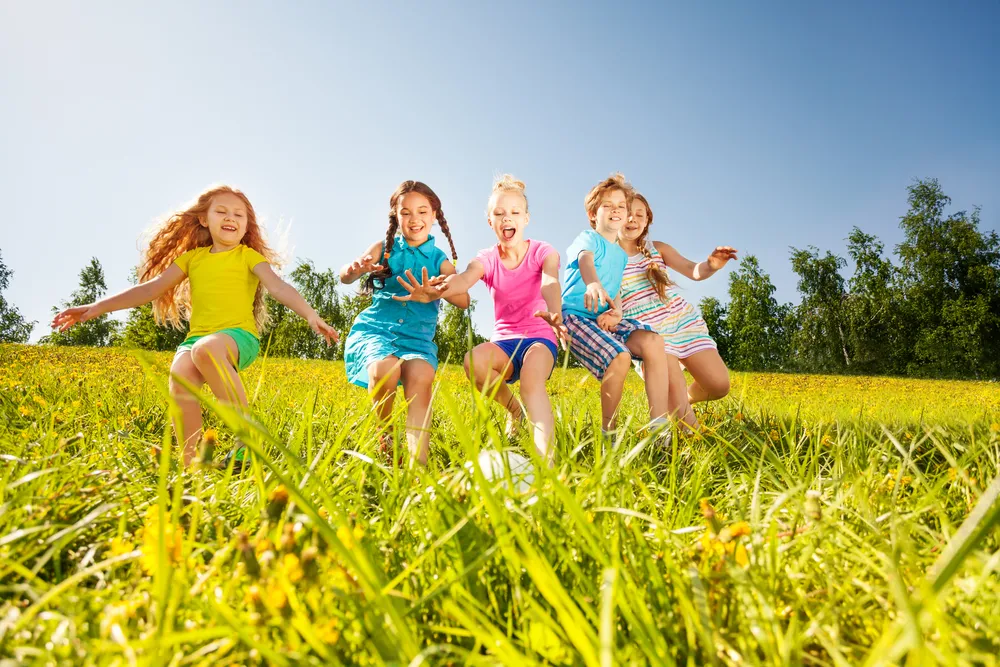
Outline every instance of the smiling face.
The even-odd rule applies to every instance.
[[[215,245],[226,247],[234,247],[241,242],[247,230],[248,218],[247,206],[242,198],[233,193],[225,192],[217,195],[213,198],[204,216],[200,221],[203,226],[208,228]]]
[[[645,204],[636,197],[632,204],[630,217],[622,228],[618,232],[619,239],[625,241],[636,241],[644,232],[648,224],[648,210]]]
[[[500,244],[505,247],[516,247],[523,241],[523,231],[530,218],[528,213],[525,199],[522,195],[515,192],[498,192],[491,199],[489,213],[489,223],[497,237]]]
[[[412,246],[418,246],[426,241],[434,224],[436,214],[428,198],[419,192],[409,192],[400,199],[396,214],[399,226],[399,230],[405,240]]]
[[[603,235],[610,235],[613,239],[628,218],[628,201],[624,191],[618,189],[606,190],[599,200],[597,209],[592,219],[596,231]]]

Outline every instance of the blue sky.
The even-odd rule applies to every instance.
[[[78,272],[92,255],[102,260],[111,292],[125,288],[143,229],[214,182],[229,182],[245,189],[273,236],[283,220],[286,253],[337,269],[385,234],[387,199],[401,179],[422,179],[439,193],[463,263],[493,240],[484,212],[494,172],[510,172],[527,182],[532,218],[529,234],[564,250],[586,223],[581,202],[590,186],[619,169],[649,198],[656,215],[653,235],[697,260],[721,243],[758,255],[784,301],[798,301],[787,249],[811,244],[842,253],[852,225],[879,235],[889,249],[900,240],[897,220],[905,211],[905,188],[915,177],[937,177],[959,210],[982,206],[984,228],[997,229],[1000,209],[1000,2],[687,3],[626,3],[622,8],[582,3],[217,3],[0,2],[0,198],[6,211],[0,234],[3,261],[16,273],[6,297],[36,321],[34,340],[46,332],[51,308],[76,288]],[[721,274],[703,283],[680,281],[691,301],[712,294],[726,299],[727,278]],[[492,327],[492,306],[483,287],[476,287],[476,324],[487,335]]]

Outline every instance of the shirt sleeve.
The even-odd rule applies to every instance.
[[[268,262],[268,260],[262,255],[248,246],[244,246],[244,259],[249,270],[253,270],[256,265],[262,262]]]
[[[541,271],[547,257],[551,254],[556,254],[558,262],[559,259],[558,254],[554,247],[547,243],[540,241],[534,254],[534,257],[536,265],[536,270]]]
[[[494,248],[487,248],[477,253],[475,259],[483,265],[484,274],[481,280],[485,283],[487,287],[492,287],[495,271],[496,263],[496,253]]]
[[[595,261],[599,261],[603,254],[601,251],[602,247],[599,241],[603,240],[597,232],[593,230],[586,230],[579,235],[570,246],[567,252],[567,264],[571,266],[578,266],[579,255],[583,252],[589,252],[593,253],[595,257]]]
[[[175,259],[174,262],[186,275],[189,275],[190,264],[195,250],[190,250],[185,252]]]

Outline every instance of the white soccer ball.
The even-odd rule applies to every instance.
[[[511,451],[500,452],[493,450],[482,450],[478,458],[478,462],[486,479],[492,482],[502,482],[506,488],[507,478],[505,459],[510,470],[510,476],[514,484],[514,493],[523,494],[530,492],[534,483],[534,471],[530,460],[517,452]]]

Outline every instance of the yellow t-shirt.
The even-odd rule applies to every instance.
[[[226,328],[242,328],[259,337],[254,317],[253,304],[259,280],[252,270],[258,263],[267,261],[265,256],[242,244],[226,252],[212,253],[210,247],[201,247],[185,252],[175,260],[175,264],[187,275],[190,282],[191,303],[190,336],[204,336]]]

